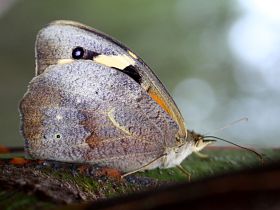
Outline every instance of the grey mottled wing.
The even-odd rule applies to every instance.
[[[178,131],[178,126],[164,110],[145,92],[142,87],[127,75],[114,69],[89,61],[76,61],[68,64],[49,66],[44,72],[31,81],[28,91],[21,102],[20,107],[22,118],[22,132],[26,140],[26,149],[31,157],[41,159],[51,159],[72,162],[90,162],[117,168],[123,171],[131,171],[139,168],[163,154],[166,147],[176,146],[175,136]]]

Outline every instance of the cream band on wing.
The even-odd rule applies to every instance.
[[[131,65],[135,65],[135,61],[130,57],[126,55],[122,54],[124,55],[100,55],[94,58],[93,61],[95,61],[97,63],[105,65],[109,67],[112,67],[116,68],[121,69],[121,70],[126,68],[126,67]]]
[[[73,62],[75,60],[73,59],[59,59],[57,62],[57,64],[68,64]]]

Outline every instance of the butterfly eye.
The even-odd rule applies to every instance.
[[[77,47],[73,49],[72,54],[72,58],[75,59],[79,59],[83,58],[84,54],[84,49],[81,47]]]
[[[61,134],[55,134],[55,138],[57,139],[61,139],[62,138]]]

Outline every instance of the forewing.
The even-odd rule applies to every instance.
[[[178,124],[179,128],[177,134],[179,138],[185,139],[187,134],[183,118],[178,108],[166,89],[150,68],[144,63],[144,61],[127,47],[115,39],[97,30],[76,22],[70,21],[54,21],[39,32],[36,42],[36,73],[41,74],[49,66],[54,64],[71,62],[72,58],[72,52],[75,47],[82,47],[85,51],[84,57],[81,59],[90,60],[108,67],[114,68],[128,75],[143,88],[154,101]]]

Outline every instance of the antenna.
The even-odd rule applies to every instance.
[[[211,140],[215,139],[228,143],[243,149],[253,153],[258,156],[262,164],[263,164],[263,155],[254,150],[240,145],[232,142],[228,140],[214,136],[203,136],[203,139],[206,140]]]
[[[210,133],[216,133],[221,131],[227,128],[231,127],[236,124],[242,122],[248,122],[248,118],[246,117],[242,117],[244,118],[241,118],[237,120],[231,122],[222,127],[217,129]]]

